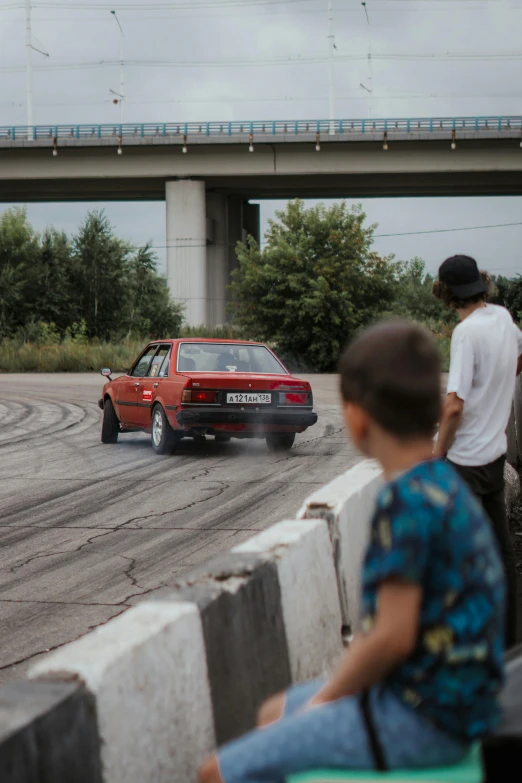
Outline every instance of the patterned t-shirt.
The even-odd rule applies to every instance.
[[[379,585],[388,578],[397,578],[422,585],[423,596],[417,645],[411,657],[392,672],[387,683],[397,697],[451,735],[471,739],[485,735],[495,727],[500,717],[498,696],[503,680],[503,641],[505,588],[502,566],[490,525],[479,502],[449,464],[441,460],[432,460],[420,464],[386,485],[379,494],[363,570],[362,630],[367,632],[372,626],[376,610]]]

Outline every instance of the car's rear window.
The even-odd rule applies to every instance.
[[[177,368],[179,372],[231,372],[287,375],[286,370],[267,348],[260,345],[216,343],[182,343],[179,348]]]

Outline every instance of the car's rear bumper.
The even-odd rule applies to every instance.
[[[203,406],[199,408],[190,408],[179,410],[176,415],[177,424],[181,427],[211,427],[215,425],[250,425],[254,429],[277,426],[286,427],[295,427],[298,431],[316,424],[318,416],[316,412],[308,410],[290,409],[253,410],[223,409]]]

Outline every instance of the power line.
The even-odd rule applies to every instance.
[[[297,96],[277,96],[255,97],[228,96],[214,97],[206,99],[201,98],[195,99],[143,100],[136,99],[127,100],[127,104],[136,106],[149,105],[202,105],[240,103],[274,103],[325,102],[325,95],[309,95]],[[519,93],[503,93],[481,94],[452,93],[440,94],[407,93],[395,95],[388,94],[374,95],[377,100],[396,101],[408,101],[456,98],[469,99],[488,99],[519,98]],[[42,107],[98,106],[113,105],[112,99],[100,99],[98,100],[72,101],[68,100],[35,102],[35,105]],[[359,94],[354,94],[337,96],[337,100],[344,101],[367,101],[367,97]],[[11,107],[22,108],[25,103],[17,101],[0,101],[0,107]]]
[[[522,226],[522,222],[515,222],[511,223],[497,224],[443,229],[439,229],[411,232],[392,233],[382,234],[374,234],[372,238],[383,238],[409,236],[431,234],[445,233],[498,228],[505,227]],[[194,244],[188,245],[180,241],[176,242],[164,244],[151,244],[154,249],[181,249],[189,247],[199,247],[208,246],[205,244]],[[223,246],[234,247],[235,243],[230,244],[224,243],[217,243],[212,247]],[[261,244],[267,244],[267,242],[261,242]]]
[[[229,0],[213,3],[207,1],[198,4],[185,2],[174,5],[170,3],[145,5],[131,4],[117,6],[116,10],[123,10],[127,12],[140,12],[171,11],[176,15],[179,11],[199,9],[205,11],[222,8],[226,10],[235,8],[297,5],[314,1],[312,0],[244,0],[244,2],[233,2]],[[385,5],[389,11],[392,3],[394,12],[406,10],[410,13],[446,12],[448,3],[452,2],[452,13],[463,11],[467,13],[471,11],[490,11],[489,4],[473,4],[478,0],[429,0],[434,6],[421,8],[413,5],[420,0],[373,0],[372,4],[379,6]],[[33,11],[52,9],[81,12],[91,12],[112,10],[115,4],[95,5],[45,2],[33,4]],[[297,9],[289,11],[283,9],[278,15],[293,14],[323,15],[324,11],[316,9]],[[346,14],[360,14],[359,8],[338,8],[333,10],[336,16]],[[16,11],[24,7],[21,2],[4,5],[1,10],[6,11]],[[170,16],[164,17],[154,16],[154,19],[168,18],[177,19],[201,18],[201,15]],[[522,11],[522,6],[517,5],[503,6],[501,8],[513,11]],[[208,14],[204,17],[230,18],[230,14]],[[52,17],[50,18],[38,18],[38,21],[60,21],[63,17]],[[237,17],[254,17],[258,14],[233,14]],[[499,5],[504,0],[498,0]]]
[[[254,60],[244,60],[236,59],[212,61],[140,60],[125,60],[123,64],[127,67],[150,67],[189,68],[220,67],[256,67],[326,63],[328,58],[322,55],[313,56],[295,56]],[[498,54],[477,53],[462,54],[376,54],[372,55],[372,59],[379,60],[446,62],[457,61],[495,61],[500,62],[522,60],[522,52],[509,52]],[[41,72],[63,70],[83,70],[98,69],[119,66],[120,61],[102,60],[79,63],[65,63],[34,67]],[[367,54],[340,54],[335,56],[335,62],[367,60]],[[0,66],[0,73],[19,72],[24,71],[24,66]]]
[[[167,3],[134,4],[96,3],[63,3],[49,2],[33,3],[34,10],[43,9],[84,10],[108,10],[125,11],[148,12],[152,10],[185,10],[223,8],[236,8],[281,5],[294,5],[312,2],[315,0],[221,0],[214,2],[207,0],[200,2],[191,0],[191,2]],[[6,6],[1,10],[11,10],[23,8],[23,3],[12,3]]]
[[[304,96],[267,97],[261,98],[227,97],[203,99],[141,100],[127,100],[126,103],[133,106],[156,105],[180,106],[185,105],[208,105],[227,104],[296,103],[325,102],[324,95],[313,96],[308,95]],[[422,95],[374,95],[375,100],[398,101],[404,101],[435,100],[458,97],[470,100],[478,98],[483,99],[499,99],[503,98],[518,99],[520,94],[503,94],[479,95]],[[34,105],[40,107],[52,108],[65,107],[100,107],[113,105],[113,99],[102,99],[98,100],[47,102],[36,101]],[[355,94],[336,96],[337,101],[367,101],[366,95]],[[23,108],[25,104],[19,101],[0,101],[0,107],[9,108]]]
[[[175,21],[187,19],[205,19],[214,18],[228,20],[232,18],[253,19],[261,18],[270,20],[274,16],[263,12],[231,13],[205,13],[204,17],[200,14],[186,14],[180,15],[174,9],[171,14],[163,16],[152,15],[150,21],[169,20]],[[324,16],[324,11],[316,9],[300,9],[288,10],[282,9],[277,12],[276,17],[301,15],[306,16],[317,15]],[[100,13],[96,18],[82,18],[80,23],[98,23],[102,17],[101,13],[108,10],[88,7],[83,7],[76,10],[88,12],[92,11]],[[74,21],[68,16],[41,17],[35,15],[35,19],[38,23],[49,22],[63,22],[68,23]],[[335,16],[351,14],[360,15],[359,8],[340,8],[334,11]],[[462,12],[490,10],[485,6],[478,6],[469,8],[460,8]],[[426,13],[426,9],[415,8],[408,9],[408,13]],[[0,24],[19,24],[17,19],[10,20],[0,20]],[[378,21],[371,26],[379,28],[388,26]],[[509,10],[522,11],[522,6],[511,6]],[[394,7],[394,11],[406,10],[406,8]],[[430,9],[446,13],[447,9]],[[22,6],[10,6],[12,10],[20,8]],[[460,9],[452,9],[452,13],[456,13]],[[373,0],[373,6],[379,0]],[[44,9],[36,7],[36,11]],[[65,7],[64,10],[72,10]]]
[[[456,228],[438,229],[419,231],[395,233],[379,234],[375,234],[373,238],[393,237],[410,236],[456,232],[465,231],[488,229],[504,227],[522,226],[522,222],[514,222],[512,223],[496,224],[477,226],[460,227]]]

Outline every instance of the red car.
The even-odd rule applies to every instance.
[[[157,454],[171,452],[182,437],[204,439],[206,435],[214,435],[216,440],[228,441],[232,438],[264,438],[270,451],[285,451],[292,447],[297,432],[302,432],[317,421],[310,384],[292,376],[277,357],[266,345],[249,342],[202,339],[156,340],[147,346],[127,374],[112,380],[109,368],[101,371],[108,379],[98,406],[103,410],[102,443],[116,443],[119,433],[140,430],[151,432],[152,446]]]

